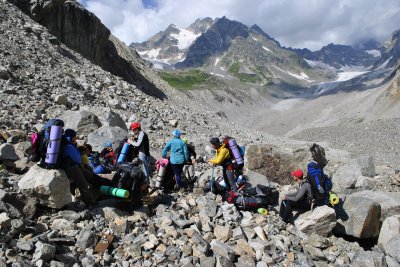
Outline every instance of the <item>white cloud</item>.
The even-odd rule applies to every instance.
[[[158,32],[164,30],[170,23],[185,28],[198,18],[207,17],[220,17],[225,16],[230,19],[236,20],[249,26],[257,24],[268,34],[276,39],[284,46],[305,47],[316,50],[329,43],[352,44],[363,39],[374,38],[381,42],[389,39],[392,32],[400,28],[400,1],[394,0],[379,1],[373,0],[264,0],[176,0],[156,0],[157,7],[152,9],[146,9],[141,0],[85,0],[86,7],[98,16],[107,27],[119,38],[127,44],[144,41]]]

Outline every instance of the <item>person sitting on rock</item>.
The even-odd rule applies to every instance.
[[[181,130],[176,129],[172,133],[173,135],[173,139],[169,140],[164,148],[162,152],[162,157],[167,159],[167,153],[170,152],[170,162],[174,172],[176,185],[174,189],[184,191],[185,189],[185,184],[183,183],[181,178],[184,164],[190,159],[188,150],[187,146],[181,138],[180,140]]]
[[[186,138],[182,138],[182,140],[187,146],[190,158],[185,164],[183,168],[183,171],[184,175],[188,181],[188,182],[192,183],[194,181],[195,177],[195,172],[194,165],[196,162],[196,155],[195,148],[192,144],[188,143],[187,139]]]
[[[304,179],[304,175],[302,170],[299,169],[291,173],[291,175],[295,181],[299,183],[299,188],[296,192],[284,195],[283,194],[282,201],[280,207],[280,216],[284,222],[289,223],[291,218],[292,212],[294,209],[297,210],[306,211],[311,209],[312,199],[312,195],[311,186],[307,179]]]
[[[73,183],[71,187],[71,191],[74,195],[75,187],[76,185],[79,189],[82,200],[87,204],[91,204],[95,200],[97,192],[93,191],[93,189],[99,189],[102,185],[106,185],[111,186],[111,181],[94,174],[93,172],[87,169],[81,167],[82,162],[82,158],[76,144],[77,138],[77,133],[72,129],[66,129],[63,136],[63,149],[61,154],[62,160],[62,166],[66,173],[68,177]]]
[[[150,150],[149,139],[147,135],[141,128],[141,124],[137,122],[133,122],[130,127],[133,133],[133,137],[132,135],[127,141],[128,143],[138,149],[139,153],[139,159],[142,161],[143,165],[143,171],[145,176],[145,180],[148,185],[149,183],[149,174],[148,159],[150,155]]]
[[[81,159],[82,163],[81,162],[81,167],[84,168],[91,170],[92,170],[92,168],[89,159],[89,152],[85,146],[79,146],[78,149],[81,155]]]
[[[210,139],[211,146],[216,150],[216,157],[212,159],[209,160],[209,162],[212,166],[219,165],[223,167],[223,175],[225,182],[228,191],[237,191],[237,187],[236,182],[234,176],[234,167],[229,151],[225,146],[225,144],[221,144],[221,143],[218,137],[214,137]]]
[[[99,174],[110,173],[112,169],[113,171],[114,165],[114,153],[113,149],[112,144],[111,142],[107,142],[105,148],[99,153],[92,153],[91,158],[92,159],[93,171],[95,174]]]

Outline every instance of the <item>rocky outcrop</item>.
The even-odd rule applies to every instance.
[[[87,111],[67,111],[62,116],[58,117],[63,120],[65,124],[64,129],[70,128],[76,130],[78,134],[85,135],[87,135],[95,130],[96,130],[101,127],[101,124],[98,117],[94,114]]]
[[[400,215],[395,215],[397,216],[392,216],[385,219],[380,230],[379,238],[378,240],[378,244],[382,245],[384,249],[385,248],[387,243],[391,238],[395,236],[400,235]]]
[[[69,188],[70,183],[64,171],[60,170],[51,170],[43,169],[37,166],[33,166],[21,179],[18,183],[20,190],[26,194],[37,197],[41,204],[48,207],[59,209],[63,207],[72,201],[71,194]]]
[[[379,203],[369,199],[353,194],[346,198],[342,208],[343,212],[340,216],[337,227],[335,228],[335,232],[352,236],[359,238],[377,238],[379,235],[380,225],[381,211],[381,207]]]
[[[113,145],[113,147],[116,147],[123,139],[127,137],[127,131],[122,129],[119,127],[112,127],[104,126],[92,132],[88,135],[88,143],[92,145],[93,151],[100,151],[105,147],[106,143],[111,142]]]
[[[94,14],[86,10],[77,1],[59,0],[33,1],[16,0],[8,0],[12,3],[19,7],[36,21],[47,28],[58,40],[99,66],[117,76],[123,77],[126,81],[135,85],[145,93],[161,98],[166,98],[165,93],[157,88],[167,88],[167,85],[157,77],[155,73],[146,66],[145,62],[140,59],[139,55],[135,54],[124,44],[116,38],[112,36],[110,32]]]
[[[313,211],[310,211],[300,215],[298,219],[295,220],[295,226],[301,231],[307,234],[314,233],[323,236],[329,235],[336,224],[335,210],[327,206],[316,207]]]

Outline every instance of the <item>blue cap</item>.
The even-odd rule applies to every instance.
[[[107,142],[106,145],[106,147],[112,147],[112,143],[111,142]]]
[[[175,131],[174,129],[172,133],[174,137],[180,137],[181,133],[181,131],[177,129],[175,129]]]

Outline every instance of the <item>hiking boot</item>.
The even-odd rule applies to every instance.
[[[186,191],[186,189],[184,188],[179,188],[179,192],[181,193],[185,193]]]

